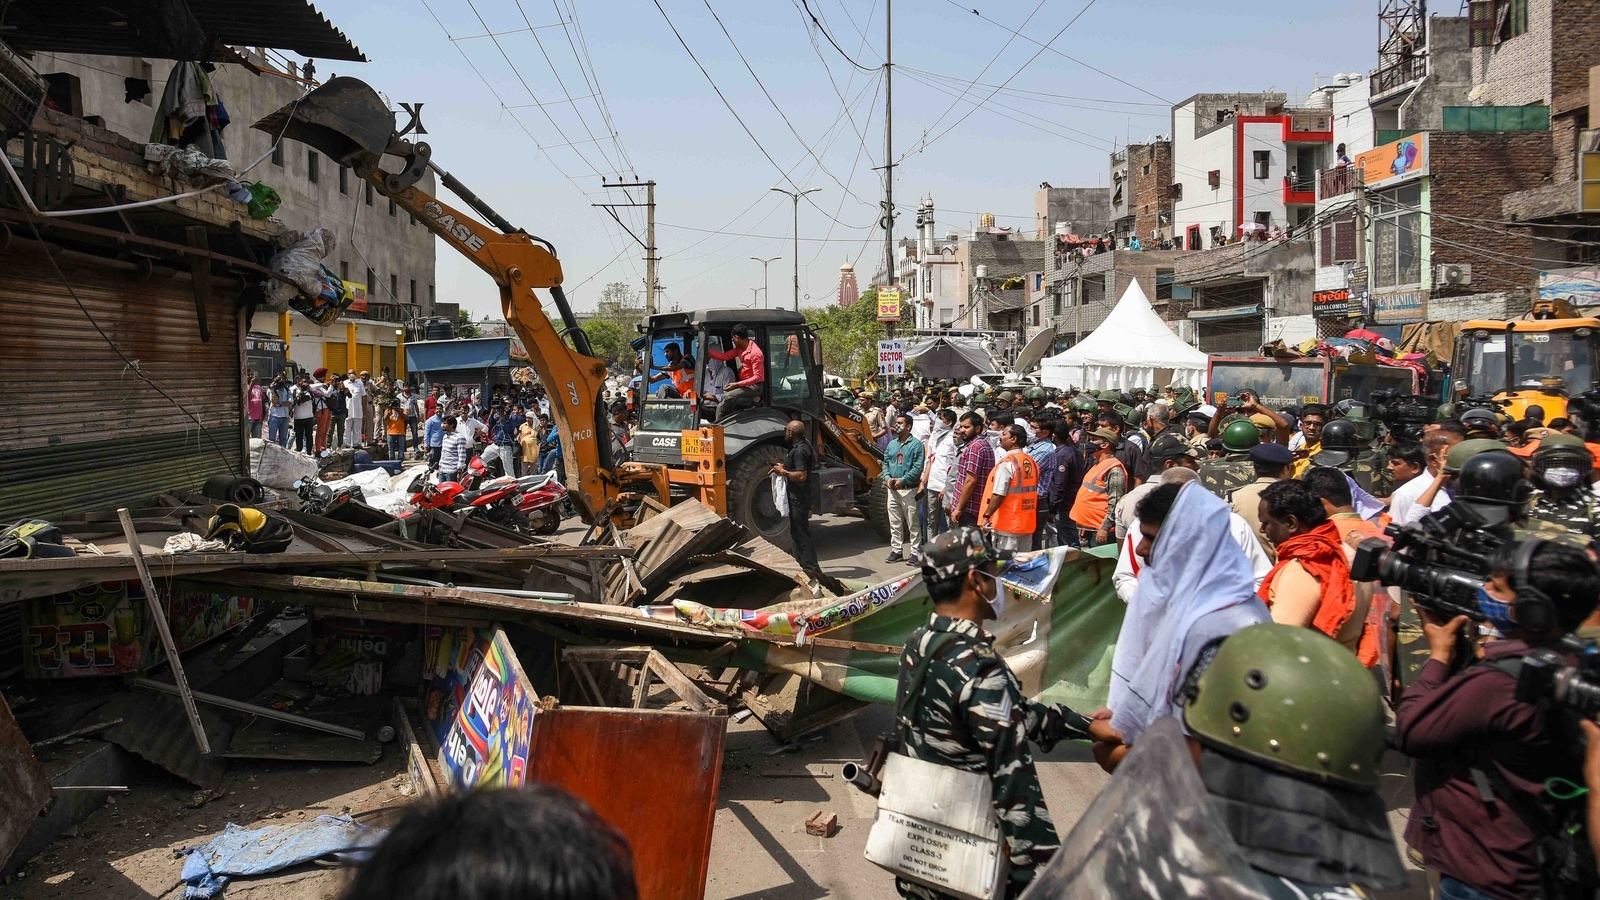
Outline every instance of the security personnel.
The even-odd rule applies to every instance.
[[[1593,537],[1600,536],[1600,499],[1591,488],[1590,478],[1594,465],[1593,456],[1579,437],[1552,431],[1541,440],[1539,447],[1532,455],[1532,483],[1541,490],[1529,513],[1530,519],[1559,525],[1569,531]]]
[[[1070,401],[1069,406],[1070,416],[1076,427],[1079,443],[1090,431],[1094,430],[1099,407],[1095,399],[1086,393],[1080,393]]]
[[[993,783],[992,802],[1009,853],[1010,869],[1005,898],[1017,897],[1059,847],[1059,840],[1045,802],[1029,748],[1030,740],[1047,752],[1063,738],[1087,738],[1088,719],[1062,706],[1046,706],[1030,700],[980,624],[1004,615],[1009,593],[998,578],[1008,554],[995,550],[976,528],[961,525],[922,546],[922,575],[935,608],[929,620],[907,640],[900,663],[897,735],[901,751],[912,757],[966,771],[986,773]],[[902,896],[942,900],[948,895],[898,878],[895,885]]]
[[[1257,477],[1249,456],[1251,449],[1260,443],[1258,429],[1246,418],[1228,425],[1222,432],[1224,456],[1218,459],[1208,459],[1201,462],[1199,468],[1201,485],[1208,491],[1225,500],[1233,491],[1250,483]]]
[[[1013,552],[1031,549],[1032,538],[1037,525],[1038,498],[1037,493],[1039,470],[1037,461],[1026,452],[1026,432],[1022,425],[1013,424],[1002,429],[1000,441],[1004,454],[989,473],[985,486],[980,525],[994,532],[993,544],[1000,550]]]
[[[1119,435],[1112,429],[1102,428],[1084,435],[1082,446],[1084,454],[1093,464],[1085,475],[1069,514],[1079,530],[1081,547],[1091,547],[1106,544],[1113,534],[1111,512],[1129,488],[1129,474],[1125,466],[1113,453]]]
[[[1409,879],[1397,851],[1378,783],[1384,749],[1385,714],[1377,683],[1352,654],[1335,641],[1312,629],[1269,623],[1244,627],[1201,656],[1184,681],[1184,724],[1199,748],[1197,764],[1212,805],[1262,882],[1264,896],[1330,900],[1357,897],[1406,885]]]
[[[1016,398],[1012,391],[1001,391],[995,398],[993,402],[994,409],[997,411],[1005,411],[1010,409]]]
[[[1038,412],[1043,411],[1047,402],[1047,394],[1044,388],[1037,386],[1033,386],[1024,390],[1023,396],[1027,404],[1033,411]]]
[[[1364,491],[1377,496],[1375,491],[1383,489],[1384,479],[1379,478],[1377,458],[1370,447],[1360,438],[1356,423],[1343,419],[1337,419],[1323,427],[1320,445],[1322,450],[1303,462],[1308,466],[1297,466],[1297,475],[1303,475],[1305,469],[1312,465],[1337,468],[1349,475]]]

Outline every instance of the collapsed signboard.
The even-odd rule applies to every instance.
[[[28,678],[50,679],[95,676],[119,676],[140,673],[165,657],[154,631],[141,581],[113,581],[87,586],[74,591],[26,600],[23,604],[24,670]],[[258,607],[250,597],[190,590],[174,591],[167,600],[168,622],[178,649],[185,651],[248,621]]]
[[[527,678],[503,630],[462,627],[430,627],[428,631],[425,653],[424,716],[441,750],[440,764],[453,789],[462,790],[483,787],[521,786],[527,782],[529,751],[539,696]]]

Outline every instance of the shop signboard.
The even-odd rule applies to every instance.
[[[1406,324],[1425,321],[1427,313],[1427,293],[1422,291],[1406,291],[1394,293],[1371,295],[1372,320],[1380,324]]]
[[[344,281],[344,285],[351,298],[351,302],[345,311],[352,312],[365,312],[369,310],[368,299],[368,288],[366,284]]]
[[[1320,318],[1337,318],[1342,319],[1347,317],[1350,309],[1350,293],[1348,289],[1340,288],[1331,290],[1315,291],[1312,296],[1313,304],[1313,316]]]
[[[519,786],[527,782],[529,750],[538,698],[502,629],[448,628],[430,627],[425,655],[424,715],[441,748],[440,764],[452,788],[463,791],[479,787]]]
[[[1600,305],[1600,267],[1575,267],[1540,272],[1538,288],[1539,300],[1566,300],[1579,308]]]
[[[23,601],[23,626],[25,637],[24,668],[27,677],[47,679],[138,674],[165,658],[155,634],[141,582],[112,581],[88,586],[74,591]],[[197,591],[176,591],[167,601],[169,627],[180,651],[194,647],[248,621],[256,607],[251,598]]]

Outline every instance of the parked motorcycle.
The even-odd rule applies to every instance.
[[[485,485],[481,490],[470,490],[461,484],[449,481],[436,484],[426,484],[410,499],[417,511],[434,509],[481,517],[486,522],[524,533],[531,532],[529,517],[518,507],[522,497],[522,486],[515,479],[500,479]],[[401,519],[409,518],[409,514],[402,514]]]
[[[559,482],[554,472],[523,476],[514,479],[509,476],[496,476],[492,467],[475,454],[469,461],[462,485],[472,490],[490,490],[504,482],[513,481],[520,485],[522,494],[517,506],[529,519],[531,532],[540,535],[554,534],[559,529],[563,514],[570,517],[574,514],[566,488]]]
[[[342,487],[336,490],[323,483],[319,478],[313,475],[295,481],[293,485],[299,497],[302,511],[309,514],[334,518],[338,518],[338,513],[353,502],[365,503],[365,495],[359,486]]]

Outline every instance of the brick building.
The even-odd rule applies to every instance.
[[[1114,236],[1118,247],[1127,247],[1130,239],[1136,236],[1147,249],[1158,249],[1161,242],[1172,239],[1172,201],[1173,165],[1171,141],[1159,138],[1146,143],[1130,145],[1113,153],[1111,157],[1111,200]]]

